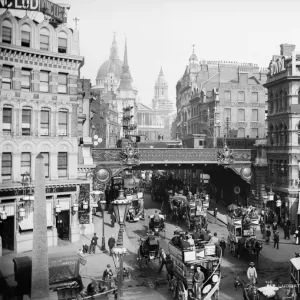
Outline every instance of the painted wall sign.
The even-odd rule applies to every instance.
[[[285,59],[284,57],[280,57],[282,58],[275,60],[277,61],[271,61],[269,67],[270,73],[270,77],[272,77],[277,74],[286,70],[285,67]]]
[[[10,9],[27,10],[34,11],[38,11],[54,19],[59,23],[67,22],[66,21],[65,8],[58,5],[49,1],[50,0],[0,0],[0,8]]]

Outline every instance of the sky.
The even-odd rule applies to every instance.
[[[150,104],[154,93],[154,85],[162,65],[165,77],[169,85],[169,97],[175,104],[176,91],[175,87],[177,82],[183,74],[189,58],[192,52],[192,45],[195,44],[195,52],[199,59],[210,60],[249,62],[257,64],[261,67],[268,67],[272,55],[280,53],[280,44],[285,43],[299,44],[300,50],[300,24],[299,19],[300,1],[295,0],[130,0],[63,0],[71,5],[68,17],[68,26],[74,27],[73,19],[77,17],[79,21],[81,55],[85,57],[85,64],[81,71],[82,77],[91,79],[94,86],[97,72],[102,63],[108,59],[114,32],[119,46],[119,58],[123,61],[125,37],[127,37],[128,59],[134,85],[138,88],[140,101]],[[52,1],[59,4],[59,0]]]

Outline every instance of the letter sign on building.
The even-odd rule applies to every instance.
[[[271,61],[269,67],[270,73],[270,77],[272,77],[277,74],[281,72],[286,70],[285,67],[285,59],[284,57],[280,57],[282,58],[275,60],[277,61]]]

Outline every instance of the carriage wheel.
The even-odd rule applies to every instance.
[[[179,281],[177,285],[177,290],[178,300],[187,300],[187,290],[186,290],[184,285],[182,281]]]
[[[215,291],[215,293],[213,294],[213,298],[211,299],[218,300],[219,298],[219,290]]]
[[[177,289],[176,282],[174,279],[171,283],[171,288],[172,286],[171,291],[172,289],[172,295],[175,300],[177,295]]]
[[[140,247],[138,251],[138,256],[139,268],[142,268],[142,262],[143,258],[141,254]]]

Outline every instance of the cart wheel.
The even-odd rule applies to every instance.
[[[142,260],[143,258],[140,251],[140,247],[138,251],[138,257],[139,267],[141,270],[142,266]]]
[[[172,296],[175,300],[176,299],[177,293],[177,289],[176,282],[174,279],[171,284],[172,288],[171,287],[172,292]]]
[[[187,300],[188,296],[187,294],[187,290],[186,290],[184,285],[182,281],[179,281],[177,286],[177,290],[178,300]]]

